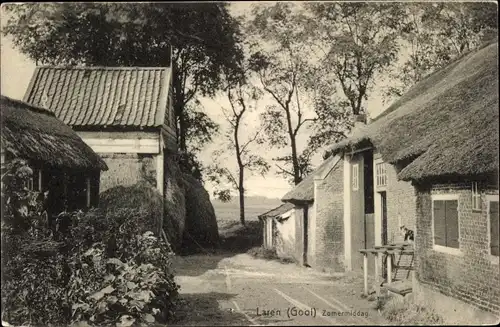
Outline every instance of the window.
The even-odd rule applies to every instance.
[[[36,168],[32,169],[33,173],[31,177],[26,182],[25,180],[24,185],[28,190],[35,191],[42,191],[42,170],[40,169]]]
[[[353,191],[357,191],[359,188],[359,166],[358,164],[354,164],[352,167],[352,187]]]
[[[386,186],[387,184],[387,177],[386,166],[384,162],[382,162],[376,164],[376,185],[377,187]]]
[[[497,257],[499,256],[499,201],[497,196],[496,199],[488,201],[488,217],[490,254]]]
[[[458,209],[458,196],[442,196],[440,197],[435,197],[432,204],[433,208],[433,229],[434,247],[435,249],[450,248],[455,250],[459,250],[459,232]]]
[[[481,196],[478,189],[478,184],[477,182],[473,182],[472,185],[472,209],[475,210],[481,210]]]
[[[33,177],[30,177],[28,180],[24,181],[24,187],[31,191],[34,191],[34,181]]]

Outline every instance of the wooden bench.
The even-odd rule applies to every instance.
[[[375,261],[375,270],[376,286],[375,284],[377,296],[379,296],[381,284],[377,281],[378,277],[378,266],[379,254],[387,255],[387,260],[386,264],[387,268],[387,282],[385,286],[387,290],[388,288],[393,283],[392,268],[393,264],[392,257],[397,254],[402,255],[414,255],[413,244],[403,243],[401,244],[392,244],[381,246],[376,246],[370,249],[360,249],[359,251],[364,257],[363,267],[364,271],[364,294],[368,296],[368,254],[373,254]],[[405,286],[402,290],[398,290],[397,284],[395,289],[395,293],[403,295],[403,296],[411,292],[412,289],[411,284],[409,286]],[[410,266],[396,266],[396,274],[400,268],[409,272],[407,273],[413,272],[412,261]],[[394,281],[394,283],[399,283],[399,281]]]
[[[395,293],[404,296],[412,292],[412,286],[411,282],[407,281],[398,281],[384,286],[384,288],[393,293]]]

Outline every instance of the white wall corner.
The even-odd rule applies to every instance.
[[[382,245],[382,197],[380,193],[375,190],[377,190],[376,186],[377,184],[376,165],[383,162],[381,158],[373,160],[373,184],[375,192],[374,201],[374,224],[375,222],[374,230],[375,236],[374,234],[375,245]]]
[[[344,165],[343,175],[344,189],[343,195],[344,195],[344,244],[345,264],[347,272],[352,270],[352,262],[351,258],[352,254],[351,233],[351,185],[350,181],[351,177],[351,164],[350,159],[345,154],[343,163]]]

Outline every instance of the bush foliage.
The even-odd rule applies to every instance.
[[[50,220],[39,203],[43,197],[25,188],[23,181],[32,173],[23,161],[14,161],[2,173],[2,267],[2,320],[17,325],[65,325],[81,322],[97,326],[136,326],[157,322],[164,322],[172,316],[178,289],[173,276],[168,245],[144,226],[150,215],[147,210],[135,209],[92,209],[87,212],[64,213]]]

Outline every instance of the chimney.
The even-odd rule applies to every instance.
[[[366,125],[366,114],[357,114],[359,115],[354,115],[354,129],[358,129],[358,128],[363,126]]]

